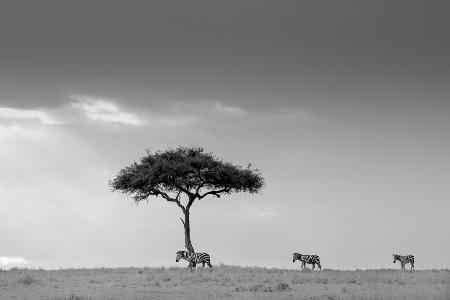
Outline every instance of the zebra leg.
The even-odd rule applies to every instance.
[[[411,266],[411,270],[414,270],[415,269],[414,265],[414,261],[412,261],[410,262]]]
[[[320,262],[316,263],[318,264],[318,267],[321,271],[321,266]]]
[[[202,269],[199,271],[202,272],[203,271],[205,266],[205,262],[202,262]]]
[[[316,269],[315,268],[315,263],[312,263],[312,270]]]
[[[207,263],[210,268],[210,272],[212,272],[212,264],[209,262],[207,262]]]
[[[401,269],[404,270],[405,270],[405,263],[403,262],[401,262]]]
[[[190,264],[191,272],[193,272],[196,267],[196,263],[195,262],[191,262]]]

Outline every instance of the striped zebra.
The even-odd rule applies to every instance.
[[[200,272],[204,269],[206,263],[210,268],[210,271],[212,271],[212,267],[209,254],[205,253],[190,253],[186,251],[177,251],[176,261],[177,263],[180,259],[184,259],[189,262],[189,267],[192,272],[194,267],[195,268],[197,263],[202,263],[202,268]]]
[[[405,270],[405,265],[409,262],[411,266],[411,270],[414,269],[414,259],[415,261],[414,255],[408,255],[404,256],[395,254],[393,254],[393,261],[395,264],[397,260],[400,261],[402,270]]]
[[[321,268],[320,259],[318,255],[305,255],[297,253],[293,253],[293,261],[294,263],[297,259],[298,260],[302,262],[301,269],[306,268],[306,264],[311,264],[312,266],[312,270],[313,268],[314,270],[316,263],[319,268],[321,271]]]

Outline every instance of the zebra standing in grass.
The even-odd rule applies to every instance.
[[[312,270],[313,268],[314,270],[316,263],[319,268],[321,271],[321,268],[320,259],[318,255],[304,255],[297,253],[293,253],[293,261],[294,263],[297,259],[298,260],[302,262],[301,268],[303,269],[306,268],[306,264],[311,264],[312,266]]]
[[[210,267],[210,271],[212,271],[212,267],[209,254],[205,253],[191,253],[184,251],[177,251],[176,261],[177,263],[180,259],[184,259],[189,262],[189,267],[192,272],[194,267],[195,268],[197,263],[202,263],[202,268],[200,272],[204,269],[206,263]]]
[[[397,260],[400,261],[401,265],[401,269],[404,270],[405,270],[405,264],[410,263],[411,267],[411,270],[414,269],[414,255],[408,255],[404,256],[395,254],[393,254],[393,262],[395,263]]]

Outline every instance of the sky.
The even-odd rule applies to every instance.
[[[210,253],[213,264],[299,268],[292,261],[292,252],[320,255],[324,268],[353,269],[400,268],[392,263],[392,254],[415,254],[417,269],[449,268],[450,183],[450,26],[448,1],[119,1],[17,1],[1,1],[0,7],[0,268],[19,267],[63,268],[72,267],[175,266],[175,252],[185,248],[180,208],[157,197],[136,205],[130,197],[112,192],[107,183],[123,168],[140,159],[148,148],[153,151],[180,146],[199,146],[227,161],[259,168],[267,183],[260,194],[239,194],[201,200],[192,207],[191,236],[196,251]]]

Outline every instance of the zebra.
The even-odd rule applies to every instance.
[[[411,270],[415,269],[414,268],[414,259],[415,261],[414,255],[408,255],[404,256],[395,254],[393,254],[393,262],[395,263],[397,260],[400,261],[401,265],[401,269],[404,270],[405,270],[405,264],[410,263],[411,267]]]
[[[306,268],[306,264],[311,264],[312,266],[312,270],[313,268],[314,270],[316,263],[319,268],[321,271],[321,268],[320,259],[318,255],[305,255],[297,253],[293,253],[293,262],[297,261],[295,260],[299,260],[302,262],[301,269]]]
[[[206,263],[210,268],[211,273],[212,271],[212,266],[210,260],[210,255],[206,253],[190,253],[186,251],[177,251],[176,261],[177,263],[180,259],[184,259],[189,262],[189,267],[192,272],[194,267],[195,268],[197,263],[202,263],[202,268],[200,272],[204,269]]]

